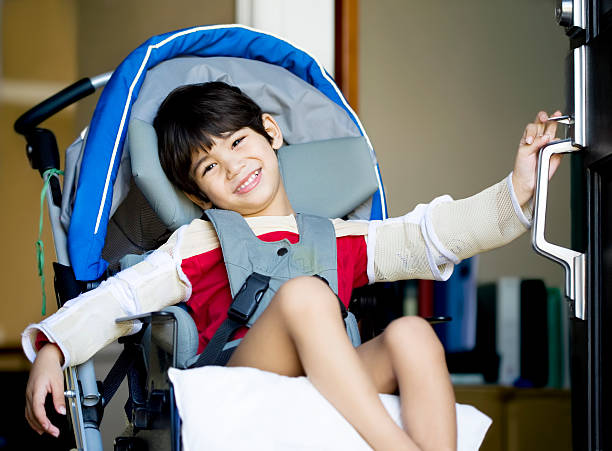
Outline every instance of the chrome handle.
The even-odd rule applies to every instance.
[[[573,144],[571,138],[552,142],[542,148],[539,155],[532,234],[532,243],[534,250],[542,255],[555,261],[562,265],[565,270],[565,292],[567,297],[574,301],[574,313],[577,318],[585,320],[586,315],[585,276],[585,254],[550,243],[545,238],[545,225],[548,189],[550,162],[551,157],[556,154],[570,153],[582,150],[580,146]]]
[[[556,20],[560,26],[567,27],[572,25],[573,13],[573,0],[557,0],[555,7],[555,16]]]
[[[573,116],[575,123],[573,129],[573,143],[582,147],[587,147],[587,137],[588,133],[587,126],[588,122],[587,113],[587,81],[588,75],[587,70],[588,48],[584,45],[573,50]]]
[[[586,5],[585,0],[557,0],[555,6],[555,16],[558,23],[564,27],[576,27],[586,29]]]

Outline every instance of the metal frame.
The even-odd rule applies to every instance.
[[[574,301],[574,313],[577,318],[584,320],[586,315],[585,270],[585,254],[550,243],[545,238],[545,228],[550,162],[551,157],[556,154],[562,154],[580,151],[582,148],[574,144],[571,139],[555,141],[542,148],[539,156],[535,200],[534,215],[532,231],[532,244],[535,251],[561,264],[565,269],[565,293],[568,298]]]
[[[86,422],[83,412],[83,406],[92,407],[102,400],[98,388],[94,368],[93,358],[80,365],[68,367],[64,371],[66,390],[64,394],[66,398],[76,444],[77,450],[99,451],[103,450],[101,435],[97,424],[90,422]],[[58,263],[68,266],[70,265],[67,249],[67,243],[66,234],[60,222],[61,207],[55,204],[51,190],[48,190],[46,196],[47,207],[54,238],[56,256]],[[59,179],[57,175],[53,174],[48,177],[55,177]]]
[[[46,202],[54,239],[54,245],[57,262],[66,267],[70,267],[66,234],[61,224],[61,185],[57,173],[47,173],[47,169],[59,169],[59,155],[56,141],[52,133],[38,127],[40,123],[68,106],[93,93],[96,89],[104,86],[111,77],[112,71],[90,79],[86,78],[80,80],[22,114],[14,124],[15,131],[25,137],[27,142],[26,151],[33,168],[39,170],[44,179],[43,183],[49,183],[52,189],[46,192]],[[103,447],[96,414],[88,416],[87,412],[97,408],[102,401],[95,375],[93,359],[80,365],[68,367],[64,371],[66,389],[65,393],[77,450],[102,451]],[[66,300],[58,298],[58,308]],[[62,293],[63,298],[67,293]]]

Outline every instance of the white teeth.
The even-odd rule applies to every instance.
[[[236,191],[241,191],[247,187],[250,183],[252,183],[259,174],[259,172],[261,171],[257,170],[248,178],[246,182],[239,186],[238,190]]]

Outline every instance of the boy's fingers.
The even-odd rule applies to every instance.
[[[550,121],[552,122],[549,122],[545,129],[544,134],[546,134],[554,138],[556,135],[557,127],[557,123],[554,121]]]
[[[552,177],[560,165],[563,156],[559,154],[552,156],[551,160],[549,172],[549,179]]]
[[[25,416],[28,423],[33,430],[39,434],[41,434],[44,432],[42,428],[36,421],[32,419],[32,415],[30,411],[29,407],[26,407],[25,412]]]
[[[46,415],[44,404],[45,399],[46,395],[46,391],[40,390],[34,393],[32,401],[33,420],[34,420],[39,424],[43,430],[48,432],[50,427],[52,426],[49,420]]]
[[[532,123],[531,123],[526,126],[526,127],[521,144],[523,145],[528,144],[526,145],[531,145],[536,137],[537,133],[537,125]]]
[[[546,135],[539,136],[534,138],[532,144],[523,148],[523,154],[528,155],[537,154],[540,148],[550,141],[551,139],[550,135],[544,134]]]
[[[554,138],[556,136],[556,132],[558,127],[558,123],[555,121],[548,121],[546,128],[544,133],[549,135]],[[555,117],[560,116],[563,114],[558,110],[556,111],[555,111],[551,117]]]
[[[53,382],[52,387],[52,393],[53,403],[56,411],[64,416],[66,413],[65,400],[63,391],[64,385],[63,387],[63,382],[61,378]]]
[[[33,429],[40,434],[42,431],[41,425],[34,418],[31,406],[32,406],[32,398],[33,396],[31,390],[26,390],[26,400],[25,415],[26,419],[32,428]]]
[[[58,428],[55,426],[51,424],[47,430],[48,433],[57,438],[58,437],[60,432]]]
[[[535,149],[539,149],[551,140],[551,136],[547,134],[542,135],[544,136],[537,137],[534,143],[534,147]]]
[[[539,124],[543,124],[547,122],[548,120],[548,114],[544,111],[539,111],[536,116],[534,123]]]
[[[544,134],[544,130],[547,124],[548,118],[548,114],[544,111],[539,111],[537,115],[536,116],[534,123],[536,124],[537,132],[536,131],[537,136],[540,136]]]

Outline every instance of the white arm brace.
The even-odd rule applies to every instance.
[[[64,368],[85,362],[98,351],[119,337],[138,331],[140,324],[115,324],[116,318],[159,310],[169,305],[188,299],[191,293],[191,287],[181,270],[181,260],[178,252],[181,233],[180,228],[168,242],[141,262],[104,281],[100,286],[69,301],[54,314],[37,324],[30,324],[22,334],[22,346],[27,357],[33,362],[36,356],[35,342],[38,332],[42,331],[50,341],[58,345],[64,356]]]
[[[452,273],[455,264],[478,253],[493,249],[506,244],[518,237],[530,227],[531,212],[529,207],[521,209],[515,196],[510,175],[506,179],[469,198],[455,201],[449,196],[442,196],[427,204],[420,204],[414,210],[403,217],[370,222],[367,241],[368,257],[368,265],[367,269],[369,282],[388,281],[419,278],[424,279],[447,280]]]

